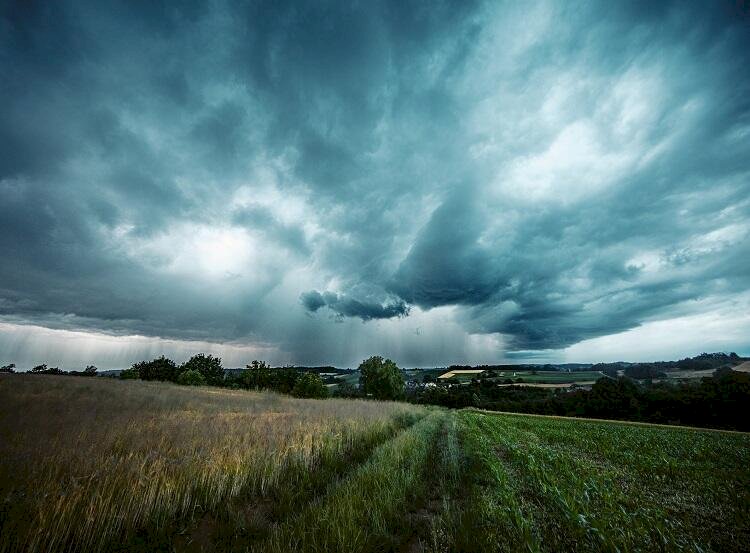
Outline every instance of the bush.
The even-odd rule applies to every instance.
[[[136,379],[140,378],[138,369],[134,366],[128,369],[122,370],[119,375],[119,378],[123,380]]]
[[[398,399],[403,397],[404,381],[402,373],[395,363],[389,359],[384,359],[379,356],[374,356],[362,362],[359,367],[360,373],[360,387],[365,395],[370,395],[377,399],[384,400]]]
[[[151,381],[149,380],[169,381],[176,382],[178,377],[181,372],[174,361],[163,356],[149,362],[143,361],[134,364],[130,369],[138,373],[140,379]]]
[[[300,398],[326,398],[329,394],[328,389],[324,384],[320,376],[315,373],[303,373],[298,379],[292,390],[292,396]]]
[[[218,386],[223,384],[225,374],[221,363],[221,359],[212,355],[198,354],[192,357],[180,367],[181,372],[188,371],[198,371],[203,377],[206,384]]]
[[[184,371],[178,376],[177,383],[183,385],[187,385],[198,386],[206,384],[206,380],[202,373],[195,369],[193,369]]]
[[[44,364],[33,367],[30,372],[34,374],[48,374],[61,375],[65,373],[57,367],[48,368],[46,364]]]
[[[343,398],[355,398],[360,397],[359,391],[351,384],[347,382],[342,382],[336,386],[333,391],[333,396]]]
[[[241,386],[248,389],[264,389],[276,391],[282,393],[291,393],[301,374],[299,371],[289,368],[269,368],[265,364],[259,365],[255,362],[247,367],[237,379]]]

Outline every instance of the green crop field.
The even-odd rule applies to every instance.
[[[46,376],[15,375],[0,377],[0,551],[175,551],[342,552],[365,551],[744,551],[750,541],[750,434],[671,427],[428,408],[396,403],[355,400],[300,400],[274,394],[143,382]]]
[[[521,379],[525,382],[532,383],[563,383],[586,382],[592,382],[604,377],[603,373],[595,371],[561,372],[551,371],[540,371],[535,374],[523,372],[517,372],[514,378],[511,373],[507,376],[498,378],[498,380],[504,380],[508,378],[515,380]]]

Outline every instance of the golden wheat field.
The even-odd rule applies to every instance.
[[[188,387],[150,382],[22,375],[0,376],[0,492],[2,524],[0,551],[88,551],[137,548],[139,534],[150,540],[164,527],[228,505],[239,495],[266,499],[283,486],[287,503],[294,501],[294,488],[304,491],[316,466],[344,459],[367,444],[377,442],[416,419],[421,409],[404,404],[345,400],[300,400],[269,393]],[[185,542],[199,542],[200,529]],[[246,520],[258,513],[244,513]]]

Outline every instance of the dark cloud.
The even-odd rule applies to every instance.
[[[359,300],[344,294],[339,294],[331,292],[320,292],[313,290],[300,295],[300,301],[308,311],[315,312],[323,307],[327,307],[337,315],[344,317],[355,317],[367,321],[375,319],[388,319],[396,317],[406,317],[409,313],[409,307],[403,300],[391,298],[383,304],[376,302]]]
[[[467,2],[374,2],[356,3],[215,2],[152,2],[4,3],[0,18],[0,315],[15,321],[116,333],[255,344],[283,351],[289,361],[332,362],[365,356],[373,345],[403,343],[404,354],[416,363],[446,349],[446,332],[500,337],[496,354],[535,355],[704,308],[707,302],[736,302],[750,291],[750,145],[750,23],[732,2],[630,2],[617,5]],[[390,326],[418,319],[423,332],[391,334]]]

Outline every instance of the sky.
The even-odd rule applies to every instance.
[[[370,354],[390,357],[403,366],[444,366],[454,363],[639,361],[678,358],[706,351],[733,351],[750,356],[750,10],[734,0],[641,2],[323,2],[98,2],[3,2],[0,8],[0,364],[117,368],[164,353],[180,361],[201,350],[221,356],[226,366],[242,366],[254,358],[280,364],[355,366]]]

